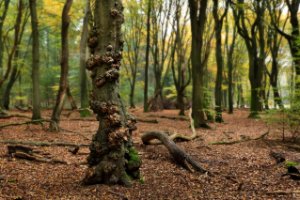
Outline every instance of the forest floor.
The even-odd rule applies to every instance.
[[[287,172],[284,164],[279,164],[269,155],[272,150],[283,154],[290,161],[300,161],[300,151],[291,148],[290,143],[281,141],[282,127],[279,125],[267,125],[262,120],[248,119],[249,110],[236,110],[234,115],[223,114],[225,122],[221,124],[211,123],[212,129],[197,129],[198,138],[192,141],[176,143],[196,160],[214,175],[192,173],[174,164],[166,148],[161,145],[143,145],[140,138],[144,131],[159,130],[191,135],[188,118],[184,120],[163,118],[161,116],[176,117],[178,111],[174,110],[152,113],[144,113],[139,109],[133,109],[132,113],[140,119],[158,119],[158,124],[138,122],[138,130],[133,134],[134,143],[140,154],[143,161],[141,169],[142,180],[134,182],[131,188],[119,186],[94,185],[90,186],[82,186],[81,181],[84,176],[87,166],[83,165],[89,152],[88,147],[81,147],[76,156],[69,152],[66,146],[33,147],[48,158],[67,161],[65,164],[53,163],[44,163],[7,157],[7,144],[0,145],[0,199],[75,199],[82,200],[99,199],[103,200],[110,199],[131,199],[135,200],[146,199],[176,199],[180,200],[189,199],[300,199],[300,181],[293,180],[288,176],[281,176]],[[81,120],[77,112],[63,111],[61,125],[63,129],[60,133],[47,132],[48,123],[44,123],[46,127],[36,124],[31,124],[19,126],[11,126],[0,129],[0,141],[28,141],[61,142],[79,144],[89,144],[93,134],[97,131],[98,123],[92,118]],[[31,120],[26,118],[14,117],[6,119],[0,119],[0,125],[15,122],[21,122]],[[243,140],[244,142],[228,145],[212,145],[213,142]],[[269,133],[263,139],[245,141],[250,138],[256,138],[267,132]],[[42,114],[45,118],[50,117],[50,111],[46,111]],[[30,116],[29,111],[21,114]]]

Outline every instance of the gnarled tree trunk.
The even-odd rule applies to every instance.
[[[87,62],[87,67],[91,72],[93,88],[90,105],[93,111],[97,114],[97,118],[99,122],[99,128],[93,139],[90,149],[90,154],[88,158],[89,168],[83,181],[84,184],[95,184],[97,183],[130,185],[130,178],[139,178],[139,169],[141,162],[137,153],[132,145],[131,137],[131,133],[135,128],[135,120],[128,116],[122,104],[119,94],[118,82],[119,76],[119,70],[122,57],[123,42],[121,30],[121,26],[124,20],[123,13],[123,6],[121,0],[99,0],[95,2],[95,6],[93,10],[93,26],[88,41],[91,52],[91,56]]]

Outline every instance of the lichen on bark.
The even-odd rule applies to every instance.
[[[87,69],[91,71],[91,76],[93,84],[93,90],[91,94],[90,103],[91,108],[97,115],[97,119],[99,122],[99,128],[97,132],[94,136],[90,148],[90,154],[88,158],[89,167],[83,180],[83,184],[95,184],[99,183],[110,184],[123,184],[129,187],[131,179],[139,178],[139,169],[142,162],[133,146],[131,138],[132,132],[135,128],[135,120],[132,116],[128,115],[121,101],[118,85],[119,75],[119,70],[121,65],[123,42],[121,30],[121,26],[124,20],[123,13],[123,8],[121,0],[99,0],[94,2],[94,6],[92,9],[92,14],[93,18],[91,32],[88,40],[91,54],[91,58],[87,62]]]

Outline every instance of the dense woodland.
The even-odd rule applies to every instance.
[[[99,199],[202,199],[300,199],[300,34],[300,0],[156,0],[0,0],[0,144],[0,199]]]

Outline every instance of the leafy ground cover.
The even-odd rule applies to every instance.
[[[197,129],[198,138],[187,142],[176,142],[179,146],[187,152],[205,168],[210,171],[212,175],[192,173],[174,164],[166,148],[161,145],[143,145],[140,138],[144,131],[159,130],[172,133],[177,132],[182,134],[191,135],[188,119],[177,119],[177,110],[171,110],[153,113],[144,113],[138,108],[130,111],[139,119],[143,119],[138,122],[138,129],[133,136],[134,142],[144,163],[141,168],[142,177],[140,181],[134,182],[131,188],[118,186],[95,185],[82,187],[81,182],[87,167],[84,163],[89,151],[87,146],[80,147],[79,152],[75,154],[70,153],[70,147],[60,146],[37,146],[33,149],[40,151],[44,157],[65,161],[65,164],[53,163],[44,163],[7,157],[7,144],[3,143],[0,147],[0,199],[120,199],[238,199],[300,199],[300,181],[294,180],[287,176],[282,176],[287,171],[283,163],[279,164],[269,155],[271,151],[280,152],[289,161],[300,162],[300,151],[291,147],[290,142],[281,142],[281,127],[274,125],[268,126],[260,119],[248,119],[249,110],[237,110],[234,115],[224,114],[225,123],[220,124],[210,123],[211,129]],[[39,124],[30,124],[19,126],[11,126],[0,129],[0,138],[1,142],[10,141],[41,141],[51,143],[59,142],[88,145],[98,126],[94,118],[80,119],[77,112],[64,111],[61,123],[62,131],[58,133],[47,132],[48,122],[44,123],[44,127]],[[27,121],[29,119],[18,117],[0,119],[0,126],[7,123]],[[211,143],[217,142],[244,141],[229,145],[214,145]],[[156,119],[159,123],[140,122],[144,120],[152,120]],[[248,140],[259,136],[268,133],[265,137],[255,140]],[[43,113],[46,118],[50,116],[50,110]],[[30,116],[30,112],[21,114]]]

